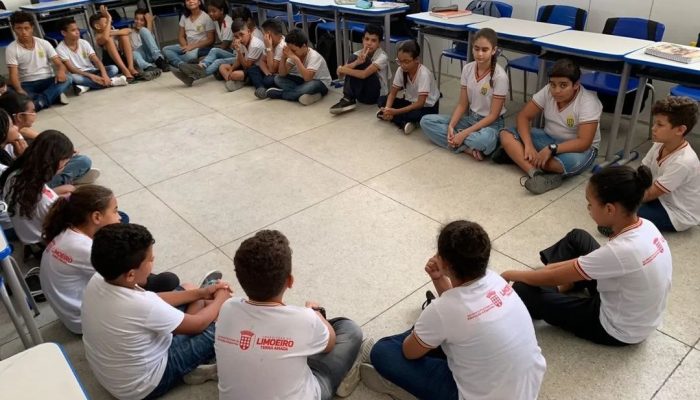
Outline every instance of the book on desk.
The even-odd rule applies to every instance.
[[[466,10],[451,10],[447,11],[431,11],[430,14],[431,16],[440,18],[445,19],[450,19],[460,17],[468,16],[472,14],[472,11]]]
[[[650,46],[645,49],[645,53],[653,56],[670,60],[687,64],[694,63],[700,60],[700,48],[670,43],[660,43],[655,45]]]

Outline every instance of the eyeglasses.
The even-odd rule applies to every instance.
[[[409,60],[401,60],[398,58],[396,58],[395,61],[397,64],[404,65],[408,65],[416,60],[417,59],[413,58]]]

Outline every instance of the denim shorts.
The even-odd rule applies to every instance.
[[[591,147],[587,150],[580,153],[563,153],[557,154],[554,158],[562,165],[565,176],[571,176],[580,174],[591,167],[597,156],[598,148]],[[543,129],[535,128],[531,128],[531,138],[533,145],[537,151],[539,151],[551,144],[559,144],[564,141],[558,140],[548,135]],[[517,141],[522,141],[515,127],[504,129],[513,135]]]

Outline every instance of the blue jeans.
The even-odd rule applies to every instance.
[[[85,155],[77,154],[70,159],[61,172],[53,177],[46,185],[52,188],[66,184],[70,184],[87,173],[91,168],[92,162],[90,158]]]
[[[478,150],[487,155],[491,154],[497,147],[499,131],[504,128],[504,122],[503,117],[500,117],[490,125],[470,134],[458,148],[453,148],[449,147],[447,139],[447,131],[449,123],[451,119],[451,115],[439,114],[425,115],[419,122],[424,133],[432,142],[441,147],[452,150],[456,153],[460,153],[468,149]],[[459,131],[467,128],[479,122],[483,117],[473,112],[469,111],[469,113],[462,116],[455,127],[455,134]]]
[[[650,221],[661,231],[676,232],[675,228],[673,225],[667,212],[658,198],[656,199],[642,204],[637,212],[638,216],[646,219]]]
[[[597,156],[597,149],[592,146],[584,152],[578,153],[560,153],[553,157],[561,164],[564,171],[564,176],[571,176],[580,174],[591,167]],[[533,145],[538,152],[550,144],[558,144],[564,141],[558,140],[548,135],[543,129],[535,128],[531,128],[531,138]],[[514,135],[516,140],[522,142],[520,136],[515,128],[508,128],[504,130]]]
[[[168,353],[168,358],[166,368],[159,384],[145,399],[152,399],[162,396],[182,381],[182,377],[193,371],[197,367],[211,360],[215,357],[214,344],[215,323],[212,323],[201,333],[197,335],[174,335]]]
[[[153,34],[146,28],[142,28],[138,31],[142,41],[141,46],[133,50],[133,55],[134,61],[139,69],[144,70],[150,67],[154,67],[154,63],[158,58],[162,58],[163,56],[160,50]]]
[[[403,342],[407,336],[411,334],[412,329],[400,334],[383,338],[374,345],[370,354],[371,362],[380,375],[420,399],[440,400],[445,399],[454,400],[458,399],[458,390],[452,373],[448,366],[447,360],[441,350],[436,349],[420,359],[409,360],[404,357],[402,347]]]
[[[36,112],[49,107],[56,102],[60,95],[68,90],[72,84],[72,79],[71,74],[66,74],[66,81],[60,83],[56,82],[55,77],[52,77],[34,81],[21,82],[22,89],[26,91],[35,104]]]
[[[357,356],[361,346],[363,335],[361,328],[354,321],[344,318],[336,318],[329,321],[335,331],[336,337],[336,342],[332,351],[328,353],[322,353],[311,356],[307,359],[307,363],[311,369],[321,388],[322,395],[321,396],[322,400],[331,400],[338,388],[341,382],[352,366]]]
[[[179,44],[173,44],[175,45],[170,45],[163,48],[162,51],[170,65],[176,68],[183,63],[192,63],[197,61],[199,57],[207,55],[210,49],[208,48],[201,48],[190,50],[189,52],[183,53],[181,49]]]
[[[255,65],[246,70],[246,74],[250,80],[251,84],[257,89],[262,87],[263,88],[269,88],[275,85],[275,75],[264,75],[262,71],[259,66]]]
[[[99,84],[93,81],[89,78],[85,76],[77,74],[71,74],[73,80],[73,84],[88,87],[92,89],[102,89],[106,87]],[[118,75],[119,71],[118,67],[114,65],[105,65],[105,69],[107,74],[110,78]],[[86,72],[100,76],[100,70],[90,70]]]
[[[439,114],[439,100],[432,106],[425,106],[419,109],[396,115],[389,121],[403,130],[405,123],[419,123],[424,116],[430,114]],[[398,109],[406,107],[412,104],[410,101],[402,98],[395,98],[391,108]],[[385,107],[388,96],[380,96],[377,103],[380,108]]]
[[[294,75],[288,75],[283,77],[278,75],[274,76],[274,85],[283,90],[281,97],[285,100],[292,101],[298,101],[299,97],[305,94],[313,94],[320,93],[323,97],[328,93],[328,89],[324,83],[319,80],[304,81],[302,77]]]
[[[218,70],[220,65],[225,64],[233,64],[236,58],[236,54],[226,50],[218,48],[212,48],[201,62],[205,68],[205,72],[207,76],[213,75]]]

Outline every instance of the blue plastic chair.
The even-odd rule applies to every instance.
[[[572,29],[582,31],[585,26],[588,14],[586,10],[574,7],[562,5],[548,5],[539,7],[536,21],[570,26]],[[534,55],[528,55],[511,60],[506,67],[510,79],[510,69],[523,70],[523,100],[527,102],[527,73],[539,73],[539,57]],[[511,101],[513,99],[512,80],[509,80]],[[547,68],[550,68],[553,62],[547,62]]]
[[[689,87],[682,85],[678,85],[671,88],[670,93],[673,96],[685,96],[695,100],[695,101],[700,102],[700,88]],[[695,45],[700,48],[700,33]]]
[[[463,68],[464,62],[467,62],[469,49],[467,43],[459,42],[453,42],[453,46],[451,48],[443,50],[439,59],[438,68],[438,87],[440,87],[441,77],[441,69],[443,57],[451,59],[455,59],[460,61],[460,70]],[[513,6],[500,1],[493,1],[502,18],[511,18],[513,11]]]
[[[267,17],[276,19],[284,22],[285,26],[288,26],[288,18],[286,12],[273,10],[269,10],[267,13]],[[298,27],[302,24],[302,15],[298,12],[293,14],[294,25]],[[307,21],[310,23],[315,23],[323,20],[319,17],[307,16]]]

